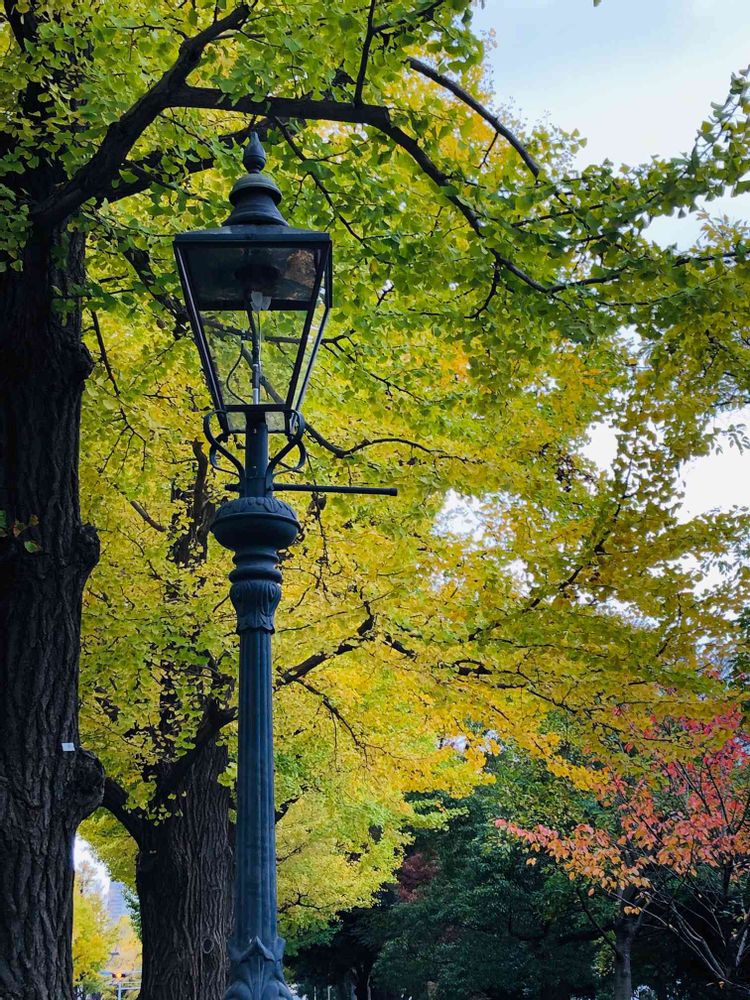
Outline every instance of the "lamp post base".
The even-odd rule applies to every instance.
[[[230,957],[232,964],[232,983],[225,995],[225,1000],[292,1000],[293,996],[284,979],[283,964],[284,939],[277,937],[273,951],[268,948],[256,936],[244,950],[230,945]]]

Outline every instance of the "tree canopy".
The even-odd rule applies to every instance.
[[[685,253],[653,244],[646,228],[653,217],[695,210],[697,200],[748,188],[747,76],[734,75],[685,156],[617,169],[609,162],[578,169],[579,138],[547,126],[524,126],[491,104],[468,0],[343,0],[334,7],[282,2],[107,3],[6,3],[0,194],[3,204],[3,285],[13,336],[0,340],[8,392],[4,435],[10,462],[2,496],[3,557],[28,584],[8,603],[12,647],[46,650],[33,684],[66,692],[54,720],[34,718],[41,732],[76,736],[78,597],[94,559],[93,537],[82,530],[78,508],[78,401],[84,372],[93,364],[84,400],[80,470],[83,514],[99,531],[102,558],[86,589],[80,689],[84,741],[106,769],[105,804],[123,827],[100,815],[86,829],[117,874],[132,880],[132,839],[186,810],[186,785],[208,747],[218,748],[213,777],[231,787],[235,680],[233,622],[226,599],[227,560],[209,544],[208,525],[224,493],[209,469],[199,421],[207,402],[170,252],[174,233],[223,221],[243,142],[254,128],[263,136],[290,221],[331,231],[336,247],[336,303],[309,395],[309,472],[315,482],[396,484],[399,501],[312,497],[302,512],[303,538],[285,560],[285,596],[277,645],[278,814],[283,910],[289,927],[302,936],[319,931],[342,907],[365,905],[392,874],[414,830],[446,819],[445,796],[462,797],[485,779],[485,755],[507,740],[583,790],[600,780],[591,755],[629,773],[638,761],[623,751],[652,726],[684,715],[706,722],[736,697],[724,667],[737,653],[737,634],[728,625],[747,605],[747,513],[685,518],[675,497],[681,465],[716,445],[715,416],[748,401],[748,275],[746,231],[725,223],[707,224],[700,245]],[[33,761],[22,732],[9,743],[15,798],[35,779],[48,789],[68,787]],[[23,634],[40,599],[35,573],[56,584],[44,600],[67,617],[41,641]],[[618,453],[610,470],[598,470],[585,455],[586,434],[596,422],[614,428]],[[14,659],[12,708],[38,704],[26,660]],[[92,766],[72,813],[70,828],[101,798]],[[46,404],[55,401],[53,471],[46,468]],[[47,842],[64,870],[66,828]],[[30,851],[20,822],[13,850]]]

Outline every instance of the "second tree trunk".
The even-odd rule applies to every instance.
[[[226,942],[231,930],[231,894],[233,865],[229,818],[230,790],[218,781],[227,764],[227,748],[214,742],[201,749],[191,767],[172,816],[161,822],[146,824],[138,855],[136,877],[140,905],[144,962],[140,1000],[222,1000],[227,980]]]

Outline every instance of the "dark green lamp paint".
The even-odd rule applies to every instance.
[[[304,460],[302,402],[332,300],[331,240],[328,234],[291,228],[278,210],[281,192],[263,170],[267,157],[254,133],[243,156],[247,173],[231,191],[232,213],[223,227],[179,234],[173,243],[190,319],[215,411],[204,420],[213,465],[220,455],[235,467],[239,497],[220,506],[211,530],[220,544],[235,553],[230,592],[240,637],[235,904],[235,929],[229,945],[231,972],[225,1000],[291,1000],[283,972],[284,943],[277,930],[271,634],[281,594],[279,553],[294,543],[300,529],[293,509],[275,497],[273,475],[281,459],[298,449],[301,469]],[[395,496],[393,488],[281,483],[275,489]],[[231,435],[244,435],[244,462],[224,446]],[[269,432],[282,432],[288,440],[269,462]],[[287,357],[288,368],[273,363],[264,369],[263,346]],[[300,325],[272,326],[268,317],[285,316]],[[222,431],[216,437],[211,430],[211,416],[217,417]],[[241,364],[250,378],[232,381]],[[233,368],[222,371],[228,352]]]

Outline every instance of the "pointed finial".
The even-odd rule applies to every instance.
[[[266,155],[258,136],[257,132],[253,131],[243,155],[243,162],[246,169],[249,173],[258,173],[262,171],[266,163]]]
[[[271,177],[263,172],[266,162],[266,155],[256,132],[250,134],[249,141],[243,155],[243,163],[248,173],[236,182],[230,194],[230,199],[233,209],[226,223],[228,225],[267,225],[284,226],[288,225],[277,207],[281,199],[281,193]]]

